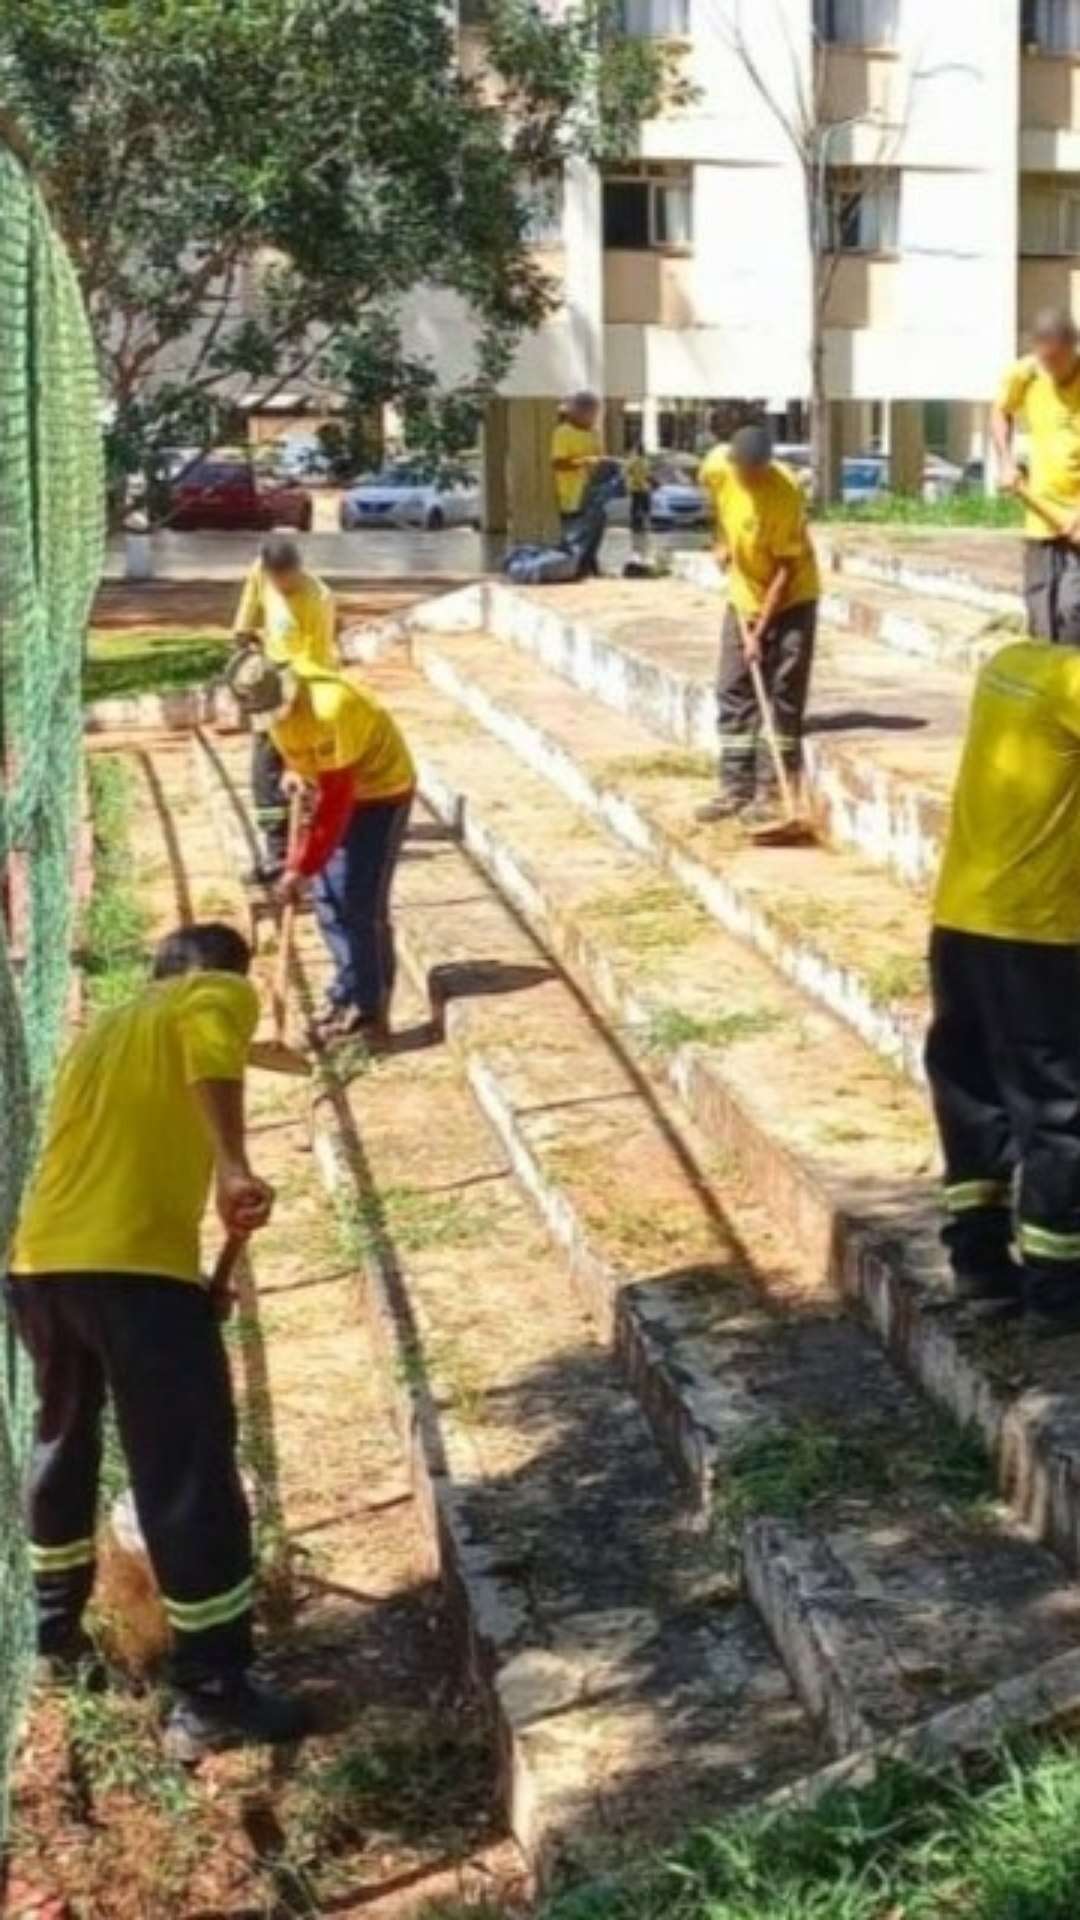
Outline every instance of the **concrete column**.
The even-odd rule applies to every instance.
[[[508,489],[507,485],[508,441],[507,400],[498,397],[486,401],[481,433],[481,526],[484,533],[503,534],[508,524]]]
[[[893,402],[890,408],[889,435],[889,483],[891,491],[919,496],[922,490],[925,455],[925,437],[922,402]]]
[[[983,457],[986,449],[988,413],[984,405],[967,402],[948,403],[946,414],[946,452],[949,459],[960,465]]]
[[[620,399],[608,399],[604,401],[603,416],[603,443],[605,452],[615,457],[621,456],[625,450],[625,402]]]
[[[643,446],[648,451],[654,451],[659,447],[660,409],[659,401],[654,397],[645,397],[641,405],[641,423]]]
[[[507,401],[508,453],[508,531],[515,542],[550,542],[558,539],[559,525],[551,461],[551,441],[557,420],[557,403],[554,399],[514,398]]]

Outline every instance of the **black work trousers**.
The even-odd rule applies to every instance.
[[[1080,549],[1072,541],[1027,539],[1024,543],[1024,591],[1029,632],[1033,637],[1062,645],[1080,647]]]
[[[775,771],[761,739],[761,718],[752,678],[745,658],[740,621],[735,609],[729,606],[723,623],[717,695],[720,741],[720,784],[723,791],[740,804],[751,802],[759,789],[768,792],[775,788]],[[784,765],[793,779],[801,773],[803,728],[816,638],[818,603],[810,600],[780,613],[772,620],[761,645],[761,671],[772,705]]]
[[[288,829],[288,807],[282,784],[285,768],[283,759],[268,732],[256,730],[252,736],[251,780],[255,809],[255,816],[268,863],[277,866],[284,865],[287,851]]]
[[[1005,1262],[1015,1237],[1033,1286],[1066,1291],[1080,1282],[1080,947],[1000,939],[936,928],[931,943],[932,1019],[925,1058],[945,1164],[946,1241],[957,1273],[974,1273]]]
[[[71,1643],[92,1590],[103,1411],[107,1391],[111,1398],[140,1526],[174,1637],[171,1677],[183,1689],[244,1670],[253,1659],[253,1570],[249,1513],[236,1462],[236,1421],[229,1371],[219,1325],[206,1289],[180,1280],[99,1273],[12,1277],[6,1289],[15,1327],[31,1358],[38,1400],[29,1490],[29,1527],[38,1611],[39,1646],[43,1653],[59,1652]]]

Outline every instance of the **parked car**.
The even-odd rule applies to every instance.
[[[261,470],[248,460],[227,460],[210,457],[189,467],[171,489],[169,519],[172,528],[183,532],[207,529],[264,531],[282,526],[305,532],[312,530],[313,505],[310,493],[272,471]]]
[[[659,461],[653,470],[653,487],[651,505],[651,524],[660,529],[682,526],[699,527],[709,525],[712,513],[710,496],[697,482],[698,461],[691,459],[684,460],[671,459]]]
[[[359,481],[343,494],[338,512],[342,530],[383,526],[417,527],[433,531],[447,527],[477,524],[480,512],[480,487],[477,472],[462,463],[433,463],[406,461],[394,464],[375,476]]]
[[[964,488],[964,468],[938,455],[932,453],[925,456],[922,497],[926,502],[937,502],[949,499]]]
[[[885,456],[846,456],[842,462],[842,500],[845,505],[867,505],[883,498],[889,494],[889,464]]]

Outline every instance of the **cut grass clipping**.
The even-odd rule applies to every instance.
[[[85,702],[150,693],[166,693],[209,682],[219,674],[230,650],[226,637],[214,630],[182,630],[135,629],[123,631],[95,630],[91,633],[83,680],[83,693]]]
[[[132,770],[122,759],[96,756],[89,761],[88,780],[94,847],[94,872],[92,892],[83,927],[81,962],[86,977],[89,1012],[96,1013],[127,1001],[146,981],[148,920],[138,898],[132,861],[131,832],[134,786]]]

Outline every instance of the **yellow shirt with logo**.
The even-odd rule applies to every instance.
[[[965,746],[953,799],[951,821],[935,900],[934,923],[945,928],[995,937],[1061,945],[1080,943],[1080,653],[1035,641],[1021,641],[1000,650],[982,669],[977,679]]]
[[[602,440],[596,428],[582,429],[567,420],[557,426],[552,436],[551,457],[553,463],[560,460],[599,456],[602,452]],[[591,468],[583,467],[554,472],[557,501],[560,513],[565,515],[575,513],[579,510],[590,476]]]
[[[820,578],[815,553],[809,534],[804,496],[795,475],[779,463],[771,463],[756,487],[750,489],[737,474],[725,449],[717,448],[708,454],[699,469],[699,483],[712,498],[718,535],[729,552],[728,595],[731,605],[748,617],[760,611],[777,570],[783,564],[792,565],[791,577],[778,611],[816,600],[820,594]]]
[[[1060,387],[1032,356],[1018,361],[1005,376],[997,398],[998,408],[1011,418],[1024,418],[1030,435],[1030,491],[1065,526],[1080,512],[1080,359],[1073,377]],[[1053,529],[1037,514],[1029,509],[1025,525],[1025,538],[1047,540],[1055,538]]]
[[[338,663],[334,596],[324,582],[305,571],[296,589],[286,594],[270,579],[260,559],[248,572],[234,622],[234,632],[255,631],[261,633],[265,654],[278,665],[286,664],[298,656],[306,656],[323,665],[335,667]]]
[[[271,736],[290,770],[313,782],[324,774],[354,768],[358,801],[384,800],[406,793],[415,785],[416,773],[411,753],[394,718],[370,692],[328,669],[313,669],[307,661],[295,667],[302,677],[303,693],[288,713],[271,727]]]
[[[241,1080],[259,1011],[254,987],[239,975],[210,971],[187,974],[151,985],[130,1002],[101,1016],[70,1050],[61,1066],[39,1161],[22,1206],[9,1265],[15,1276],[109,1273],[159,1276],[198,1283],[201,1278],[199,1236],[213,1171],[212,1140],[193,1086],[203,1080]]]

